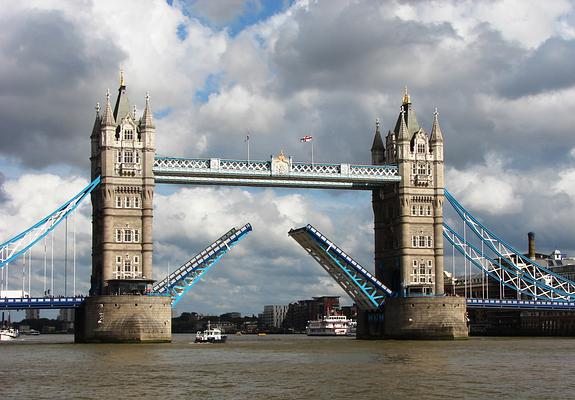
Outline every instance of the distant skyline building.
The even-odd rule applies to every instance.
[[[230,319],[238,319],[242,317],[240,312],[229,312],[220,315],[220,318],[225,320]]]
[[[264,305],[264,311],[262,315],[262,321],[264,326],[270,328],[282,328],[288,311],[289,305]]]
[[[66,322],[74,322],[75,316],[75,310],[73,309],[60,309],[59,312],[57,319],[58,320]]]
[[[38,309],[26,309],[25,315],[25,319],[28,320],[38,320],[40,317],[40,310]]]
[[[313,297],[313,299],[301,300],[290,304],[288,310],[285,322],[285,327],[292,329],[295,331],[304,331],[308,322],[307,321],[320,319],[325,316],[336,314],[340,307],[339,296],[322,296],[318,297]]]

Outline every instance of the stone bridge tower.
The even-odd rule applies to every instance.
[[[112,294],[144,293],[148,285],[152,284],[152,227],[154,183],[153,167],[155,152],[155,129],[147,95],[143,115],[139,120],[136,116],[136,108],[131,108],[126,91],[126,87],[122,77],[113,113],[108,93],[102,117],[97,116],[91,138],[92,144],[91,162],[93,179],[100,175],[103,183],[92,193],[93,215],[93,234],[91,295]]]
[[[86,301],[85,310],[78,310],[82,329],[77,329],[77,341],[165,341],[171,338],[171,310],[169,298],[146,296],[154,281],[152,275],[152,230],[154,183],[153,167],[155,155],[155,132],[148,94],[141,118],[137,118],[135,107],[131,109],[122,73],[115,106],[112,112],[109,91],[106,96],[106,102],[101,116],[99,106],[91,136],[91,179],[101,176],[101,183],[92,193],[92,268],[90,297]]]
[[[373,191],[372,203],[374,212],[375,236],[375,276],[397,293],[397,298],[386,300],[385,311],[385,335],[393,337],[453,337],[466,336],[465,315],[465,303],[457,298],[444,297],[444,267],[442,227],[443,223],[444,177],[443,137],[436,110],[430,135],[419,124],[406,88],[398,118],[394,129],[388,132],[384,144],[378,121],[371,151],[373,164],[397,164],[401,181]]]

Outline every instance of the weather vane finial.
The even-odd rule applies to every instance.
[[[123,67],[121,67],[120,72],[120,86],[125,86],[124,76],[124,72]]]
[[[404,87],[404,89],[403,104],[409,104],[410,102],[410,97],[408,93],[408,89],[406,84]]]

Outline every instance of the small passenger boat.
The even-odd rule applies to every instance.
[[[11,328],[3,328],[1,329],[0,330],[0,341],[4,341],[13,340],[19,337],[19,332],[17,329]]]
[[[195,340],[195,343],[225,343],[227,336],[222,334],[221,329],[217,328],[211,328],[209,320],[208,325],[206,330],[197,332]]]

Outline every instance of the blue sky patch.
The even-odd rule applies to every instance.
[[[188,34],[186,26],[184,24],[180,24],[177,26],[177,30],[176,33],[178,38],[182,41],[183,41],[187,38]]]
[[[154,119],[161,119],[169,115],[173,110],[173,108],[168,106],[168,107],[162,109],[157,111],[153,112],[153,115]]]
[[[270,17],[283,11],[294,3],[294,0],[262,0],[260,1],[247,1],[244,5],[242,14],[238,15],[231,21],[226,24],[220,25],[207,17],[195,11],[193,6],[195,1],[185,2],[179,5],[182,12],[186,17],[196,19],[202,24],[216,30],[226,29],[231,37],[234,37],[245,29],[262,21],[269,19]],[[185,40],[187,33],[185,26],[179,25],[177,31],[177,35],[180,40]],[[173,0],[166,0],[167,5],[174,6]]]
[[[197,101],[203,102],[207,102],[208,99],[211,93],[218,93],[220,89],[220,83],[222,76],[222,72],[214,74],[210,74],[206,79],[204,83],[204,87],[196,91],[194,96]]]

